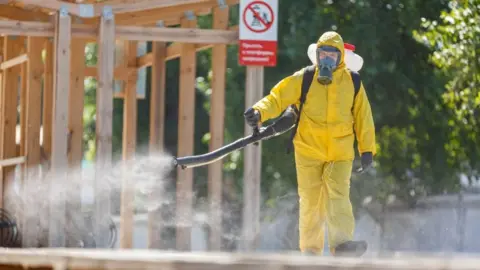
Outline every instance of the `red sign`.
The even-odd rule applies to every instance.
[[[277,58],[276,56],[277,52],[277,41],[248,40],[239,40],[239,49],[240,55],[239,59],[240,65],[246,65],[259,66],[257,65],[266,66],[275,66]]]
[[[269,5],[262,1],[255,1],[248,4],[244,10],[243,14],[242,19],[245,25],[250,31],[258,33],[262,33],[267,31],[272,26],[274,19],[274,13],[272,9]],[[253,20],[249,21],[250,17]]]
[[[277,22],[276,14],[278,11],[278,0],[240,0],[240,17],[239,62],[240,65],[255,66],[275,66],[277,55]]]

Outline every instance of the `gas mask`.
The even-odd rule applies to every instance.
[[[337,48],[330,46],[323,46],[318,48],[317,49],[317,65],[319,70],[317,79],[320,84],[326,85],[331,84],[333,76],[333,72],[339,64],[341,52]]]

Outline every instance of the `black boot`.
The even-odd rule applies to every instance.
[[[335,248],[335,252],[334,256],[338,257],[339,256],[348,256],[359,257],[363,255],[366,251],[367,249],[367,242],[365,241],[348,241],[339,245]]]

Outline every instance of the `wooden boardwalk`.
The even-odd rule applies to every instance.
[[[121,250],[57,249],[50,248],[46,249],[0,249],[0,269],[52,269],[56,270],[71,269],[133,269],[204,270],[226,269],[233,270],[247,269],[252,270],[285,270],[290,269],[307,270],[378,270],[382,269],[413,270],[476,270],[480,269],[480,257],[463,255],[441,254],[424,255],[400,254],[379,258],[349,258],[313,257],[284,253],[209,253],[175,252],[147,250]]]

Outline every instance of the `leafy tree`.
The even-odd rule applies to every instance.
[[[449,10],[442,11],[439,20],[422,19],[422,30],[415,33],[417,39],[433,50],[430,59],[441,75],[446,77],[448,81],[445,86],[446,90],[442,95],[442,107],[449,114],[448,125],[448,141],[444,146],[448,153],[447,159],[449,167],[454,168],[456,172],[465,174],[471,179],[478,177],[480,146],[478,136],[479,129],[480,83],[480,1],[476,0],[466,1],[449,1]]]

